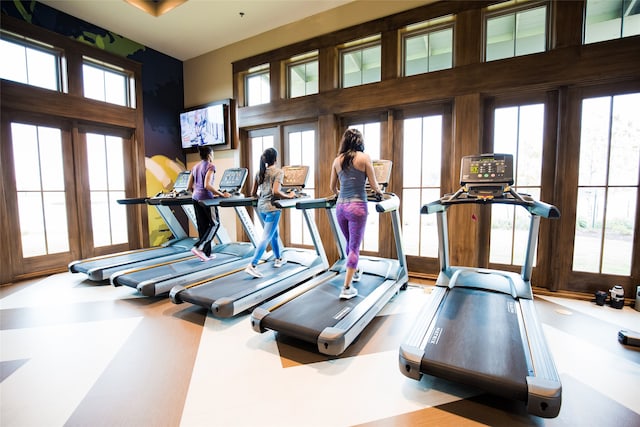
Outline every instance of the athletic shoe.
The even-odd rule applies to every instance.
[[[211,254],[207,257],[207,261],[210,260],[212,260],[216,258],[216,254]]]
[[[286,264],[287,262],[287,260],[283,258],[276,258],[274,262],[274,268],[279,268]]]
[[[244,271],[248,274],[256,278],[262,278],[263,276],[263,274],[259,271],[257,269],[255,265],[249,264],[245,269]]]
[[[209,259],[204,252],[200,250],[195,247],[194,246],[191,250],[192,253],[202,261],[206,261]]]
[[[356,282],[360,281],[363,273],[363,268],[360,266],[354,274],[353,279],[352,277],[352,282]]]
[[[348,287],[350,288],[343,288],[341,293],[340,295],[340,299],[350,299],[356,297],[358,294],[358,290],[353,286]]]

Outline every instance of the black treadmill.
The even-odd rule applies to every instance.
[[[539,417],[552,418],[558,415],[561,404],[561,383],[536,314],[530,281],[539,228],[540,218],[557,218],[561,215],[556,207],[533,199],[528,195],[513,191],[513,156],[508,154],[485,154],[463,157],[461,169],[461,188],[455,193],[423,206],[420,213],[426,214],[437,213],[440,271],[435,288],[399,351],[399,368],[406,377],[419,380],[423,373],[478,387],[493,394],[526,402],[528,412]],[[452,206],[466,203],[487,204],[506,204],[524,207],[531,215],[529,234],[525,260],[520,274],[507,271],[470,267],[449,266],[448,233],[446,211]]]
[[[210,278],[185,286],[179,285],[170,290],[170,299],[177,304],[187,302],[209,309],[215,317],[232,317],[255,306],[324,271],[329,266],[326,254],[316,226],[307,210],[303,210],[303,215],[314,245],[314,250],[289,247],[284,248],[282,256],[288,262],[280,268],[274,268],[273,263],[264,261],[273,259],[272,252],[266,252],[257,268],[265,276],[257,279],[243,271],[250,261],[249,259],[237,270],[219,277]],[[300,191],[304,188],[308,173],[308,166],[285,166],[283,188],[298,191],[300,197],[305,197]],[[257,197],[250,198],[226,199],[219,201],[222,207],[257,206]],[[293,208],[299,199],[286,199],[275,202],[282,209]]]
[[[251,314],[251,323],[254,330],[261,333],[269,329],[316,345],[319,352],[328,355],[340,355],[354,341],[375,316],[400,289],[405,289],[408,279],[405,255],[403,247],[399,211],[399,197],[387,192],[381,200],[376,198],[374,193],[369,190],[368,201],[375,204],[377,213],[390,213],[392,222],[397,259],[391,259],[360,255],[359,266],[364,270],[359,282],[353,284],[358,290],[358,296],[348,300],[339,299],[346,272],[347,251],[344,237],[338,227],[335,212],[336,197],[299,201],[296,206],[301,209],[322,208],[327,212],[332,231],[339,250],[339,259],[324,273],[296,287],[284,294],[256,308]],[[374,168],[379,185],[386,188],[391,172],[391,162],[383,160],[374,161]]]
[[[177,177],[172,190],[168,193],[159,193],[155,196],[150,198],[134,198],[117,200],[121,204],[137,204],[146,203],[155,207],[173,235],[172,239],[160,246],[88,258],[71,262],[68,266],[68,270],[73,273],[85,273],[90,280],[97,281],[106,280],[115,272],[123,269],[155,264],[162,261],[171,261],[189,256],[196,239],[190,237],[177,219],[169,205],[160,203],[164,200],[176,200],[184,197],[188,194],[187,189],[190,171],[182,171]],[[184,205],[183,208],[190,221],[195,224],[195,217],[191,206]]]
[[[217,256],[212,260],[203,262],[198,257],[192,256],[176,261],[168,261],[146,266],[118,271],[110,276],[110,283],[115,286],[127,286],[135,288],[145,296],[154,296],[168,293],[174,286],[187,284],[196,282],[205,278],[210,278],[233,270],[248,263],[247,258],[253,255],[256,243],[253,225],[244,207],[235,207],[236,212],[245,231],[250,237],[251,242],[231,242],[225,229],[219,222],[217,208],[223,198],[218,197],[202,201],[202,205],[211,208],[214,219],[219,225],[209,232],[216,237],[217,243],[211,247],[211,253]],[[239,192],[245,182],[248,172],[247,168],[232,168],[224,171],[219,186],[220,191],[232,194],[232,198],[245,197]]]

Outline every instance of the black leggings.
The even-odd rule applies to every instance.
[[[197,224],[199,240],[194,245],[195,247],[200,249],[209,257],[211,253],[211,242],[215,236],[219,226],[218,211],[217,206],[209,208],[210,207],[204,207],[194,200],[193,203]]]

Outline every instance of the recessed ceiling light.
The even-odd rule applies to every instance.
[[[153,16],[158,17],[172,10],[178,6],[186,2],[188,0],[123,0],[126,2],[136,7]]]

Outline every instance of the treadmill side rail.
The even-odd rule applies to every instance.
[[[422,376],[421,367],[421,363],[425,350],[430,330],[436,313],[447,292],[448,288],[437,286],[433,288],[429,302],[423,307],[407,337],[404,341],[400,348],[399,359],[399,364],[400,370],[405,376],[418,381]]]

